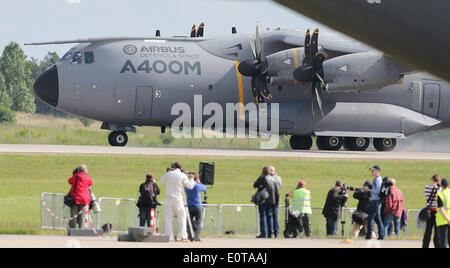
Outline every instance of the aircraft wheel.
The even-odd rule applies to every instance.
[[[342,146],[344,142],[344,139],[341,137],[334,137],[336,136],[330,137],[324,137],[320,136],[322,137],[317,137],[316,144],[319,150],[338,151]]]
[[[376,150],[379,151],[392,151],[396,148],[397,142],[397,140],[396,139],[386,138],[376,138],[375,140],[374,138],[373,144]]]
[[[310,150],[313,144],[313,141],[311,137],[309,136],[291,136],[290,143],[292,149],[295,150]]]
[[[111,146],[120,147],[125,147],[128,142],[128,137],[126,133],[122,131],[114,131],[112,132],[111,132],[108,138],[108,140]]]
[[[366,151],[370,144],[370,139],[368,138],[358,137],[356,138],[345,138],[344,141],[344,148],[349,151]]]

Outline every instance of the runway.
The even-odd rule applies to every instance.
[[[277,248],[420,248],[422,242],[418,241],[399,241],[395,240],[389,241],[372,241],[358,240],[351,244],[344,244],[341,240],[327,239],[226,239],[205,239],[201,242],[191,243],[182,243],[178,242],[164,243],[140,243],[118,242],[114,239],[102,238],[97,238],[54,236],[33,236],[11,235],[0,235],[0,248],[254,248],[258,249]]]
[[[205,149],[183,148],[156,148],[134,147],[119,147],[97,146],[68,146],[46,145],[0,145],[0,153],[20,153],[43,154],[83,154],[122,155],[175,156],[206,156],[229,157],[240,157],[303,158],[334,159],[374,159],[397,160],[433,160],[450,161],[450,153],[435,153],[393,152],[357,152],[339,151],[335,152],[321,151],[291,151],[269,150],[224,149]]]

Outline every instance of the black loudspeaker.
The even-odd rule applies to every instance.
[[[215,175],[215,163],[203,163],[203,162],[199,164],[199,176],[202,183],[206,185],[214,185]]]

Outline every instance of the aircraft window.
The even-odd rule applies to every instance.
[[[85,63],[88,64],[93,64],[95,61],[94,53],[92,52],[85,52],[84,55],[85,59]]]
[[[71,63],[74,64],[82,64],[82,54],[81,52],[77,52],[77,54],[76,52],[72,58]]]
[[[63,62],[68,62],[69,60],[72,56],[72,52],[67,52],[61,59],[60,61]]]

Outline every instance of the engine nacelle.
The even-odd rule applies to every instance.
[[[408,68],[407,68],[379,52],[365,52],[361,53],[346,55],[334,58],[323,63],[325,77],[324,79],[328,86],[328,92],[347,92],[371,89],[380,88],[394,84],[399,83],[402,78],[404,73],[408,71]]]
[[[268,62],[270,67],[269,71],[270,81],[270,85],[274,86],[293,85],[295,84],[295,80],[293,76],[293,72],[301,65],[304,53],[304,48],[296,48],[294,49],[290,49],[278,52],[267,57]]]

